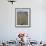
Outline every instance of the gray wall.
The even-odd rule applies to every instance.
[[[43,0],[17,0],[16,3],[13,4],[13,5],[6,0],[0,0],[0,38],[1,42],[3,40],[7,41],[5,40],[15,40],[16,39],[19,32],[24,32],[29,34],[30,36],[31,34],[31,39],[39,41],[42,40],[46,40],[46,12],[45,14],[46,11],[44,7],[42,6],[46,5],[42,3],[44,3]],[[31,8],[31,27],[29,28],[16,28],[15,25],[15,8]]]

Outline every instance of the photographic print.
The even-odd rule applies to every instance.
[[[14,24],[18,27],[29,27],[30,25],[30,18],[31,14],[29,13],[31,13],[31,9],[29,8],[16,8],[15,11],[16,16],[15,14],[16,21],[14,22],[17,24]]]

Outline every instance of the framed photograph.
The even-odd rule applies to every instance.
[[[30,27],[31,25],[31,8],[15,8],[15,26],[18,27]]]

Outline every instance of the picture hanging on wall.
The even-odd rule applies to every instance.
[[[15,8],[15,26],[18,27],[30,27],[31,25],[31,8]]]

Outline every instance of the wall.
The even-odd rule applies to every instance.
[[[6,0],[0,0],[0,38],[1,42],[3,40],[7,41],[5,40],[15,40],[17,37],[18,33],[22,31],[23,32],[28,33],[30,35],[31,39],[39,41],[44,40],[46,40],[46,36],[45,38],[46,32],[45,34],[46,30],[45,32],[46,28],[45,29],[46,26],[46,20],[45,22],[46,18],[46,17],[44,13],[46,12],[42,10],[44,10],[43,6],[46,4],[43,5],[43,1],[41,0],[17,0],[16,3],[13,4],[13,5],[9,2]],[[31,27],[29,28],[16,28],[15,25],[15,8],[31,8]]]

